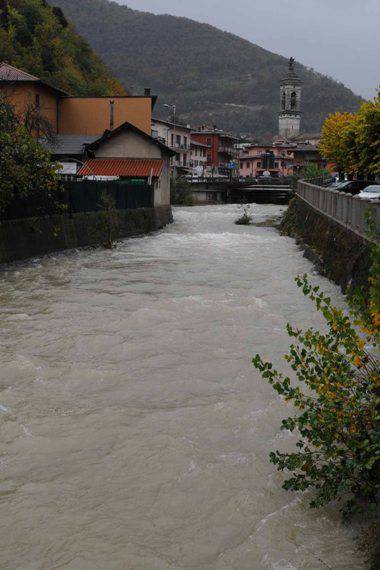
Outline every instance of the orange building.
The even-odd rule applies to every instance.
[[[112,130],[124,123],[128,122],[150,135],[152,112],[157,98],[151,95],[147,88],[142,96],[121,95],[104,97],[73,97],[63,91],[32,75],[3,62],[0,66],[0,90],[4,92],[18,114],[25,114],[30,109],[38,110],[49,122],[55,134],[93,136],[102,134],[106,130]]]

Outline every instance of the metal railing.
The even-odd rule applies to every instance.
[[[369,230],[367,219],[368,219],[368,212],[373,218],[377,228],[380,228],[380,202],[375,202],[368,199],[363,199],[358,196],[343,192],[324,186],[324,181],[317,181],[312,182],[299,181],[297,187],[296,193],[300,198],[319,211],[355,233],[365,238],[368,238]]]

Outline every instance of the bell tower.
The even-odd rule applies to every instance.
[[[288,72],[281,82],[280,91],[280,102],[279,125],[279,137],[287,139],[293,136],[297,136],[300,132],[301,114],[301,94],[302,92],[301,81],[294,69],[295,58],[290,58]]]

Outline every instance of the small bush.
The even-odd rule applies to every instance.
[[[179,179],[171,179],[171,205],[189,206],[193,206],[194,202],[191,191],[191,184],[187,180]]]
[[[248,205],[243,206],[243,210],[241,216],[235,220],[235,224],[238,225],[250,225],[252,222],[252,215],[249,203]]]

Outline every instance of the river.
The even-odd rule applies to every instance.
[[[335,507],[312,512],[308,507],[310,496],[285,492],[281,487],[282,477],[268,461],[269,450],[292,448],[294,436],[280,430],[280,421],[290,411],[251,366],[251,358],[257,351],[280,366],[289,342],[284,328],[288,321],[301,326],[321,325],[320,317],[297,289],[293,279],[296,274],[314,271],[292,238],[281,237],[274,228],[234,225],[236,205],[176,208],[174,224],[153,235],[122,241],[114,251],[99,249],[68,252],[9,266],[0,272],[0,510],[0,569],[5,570],[161,570],[360,569],[366,567],[357,551],[352,529],[343,526]],[[262,221],[285,209],[279,206],[255,206],[255,221]],[[335,286],[316,274],[312,277],[340,303],[343,299]]]

